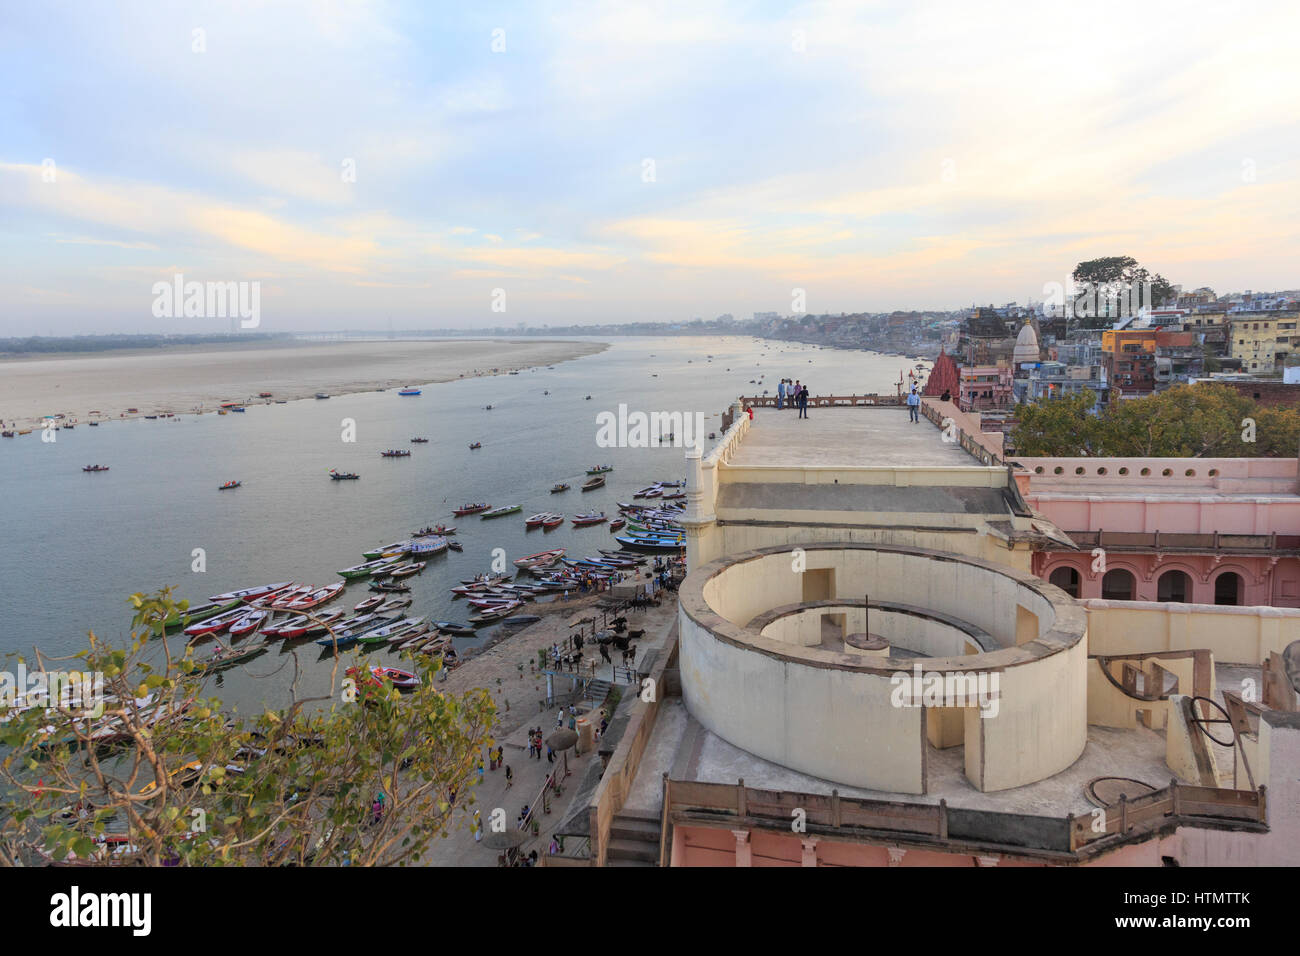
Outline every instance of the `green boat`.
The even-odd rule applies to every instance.
[[[200,622],[206,619],[233,609],[243,603],[239,598],[225,603],[207,603],[194,606],[183,612],[177,611],[167,618],[164,624],[165,629],[169,630],[177,628],[183,624],[187,625]]]
[[[397,542],[371,550],[363,552],[363,556],[372,562],[377,559],[397,557],[406,553],[410,548],[412,541],[408,540]]]
[[[340,570],[336,572],[347,580],[369,576],[387,567],[394,566],[398,563],[396,558],[388,557],[373,560],[363,564]]]
[[[601,465],[586,471],[586,475],[597,475],[611,472],[614,470],[613,466],[605,465]]]
[[[499,517],[514,513],[520,512],[522,508],[522,504],[513,504],[515,505],[506,506],[485,512],[481,516],[482,519],[486,519]]]

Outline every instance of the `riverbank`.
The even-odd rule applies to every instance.
[[[29,428],[43,421],[44,416],[60,414],[75,422],[129,418],[158,414],[190,414],[215,411],[223,402],[263,403],[311,398],[318,392],[335,395],[493,375],[553,364],[603,351],[607,344],[554,340],[397,340],[320,343],[285,342],[243,346],[212,345],[74,355],[43,355],[0,360],[0,418],[6,427]]]

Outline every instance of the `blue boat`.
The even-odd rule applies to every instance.
[[[421,393],[421,389],[417,387],[407,387],[398,391],[399,396],[419,396]]]

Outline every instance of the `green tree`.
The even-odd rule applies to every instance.
[[[1097,436],[1097,420],[1090,412],[1094,404],[1092,392],[1085,392],[1072,396],[1050,399],[1018,406],[1018,423],[1012,433],[1012,444],[1019,455],[1053,457],[1077,457],[1094,455]]]
[[[1098,290],[1132,288],[1147,282],[1151,282],[1152,304],[1161,305],[1174,295],[1174,286],[1160,274],[1153,274],[1130,256],[1111,256],[1077,263],[1071,277],[1078,283],[1089,283]],[[1078,318],[1078,326],[1084,328],[1101,328],[1109,325],[1113,319],[1104,316],[1090,315]]]
[[[50,705],[0,712],[1,778],[8,788],[0,798],[0,863],[16,864],[75,859],[84,863],[218,865],[398,865],[418,861],[432,840],[445,834],[472,801],[477,756],[492,743],[495,709],[486,690],[451,697],[434,688],[439,659],[421,654],[411,666],[421,675],[420,687],[403,696],[388,683],[370,685],[365,667],[349,675],[347,657],[336,654],[329,697],[298,699],[296,679],[288,705],[242,718],[205,693],[213,670],[197,664],[191,647],[174,656],[164,635],[166,621],[183,608],[163,592],[156,596],[135,595],[130,647],[116,650],[90,633],[88,649],[57,664],[103,674],[103,713],[86,712],[87,701],[53,700]],[[55,662],[37,653],[35,667],[47,672]],[[371,803],[382,794],[384,812],[376,819]]]

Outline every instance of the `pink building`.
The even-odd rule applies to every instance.
[[[1159,459],[1019,458],[1021,490],[1028,504],[1067,534],[1080,550],[1060,544],[1034,554],[1033,571],[1075,597],[1217,605],[1300,607],[1300,508],[1296,459]]]
[[[998,409],[1010,407],[1014,403],[1013,386],[1013,372],[1009,366],[996,365],[963,367],[960,370],[960,406],[963,410]]]

